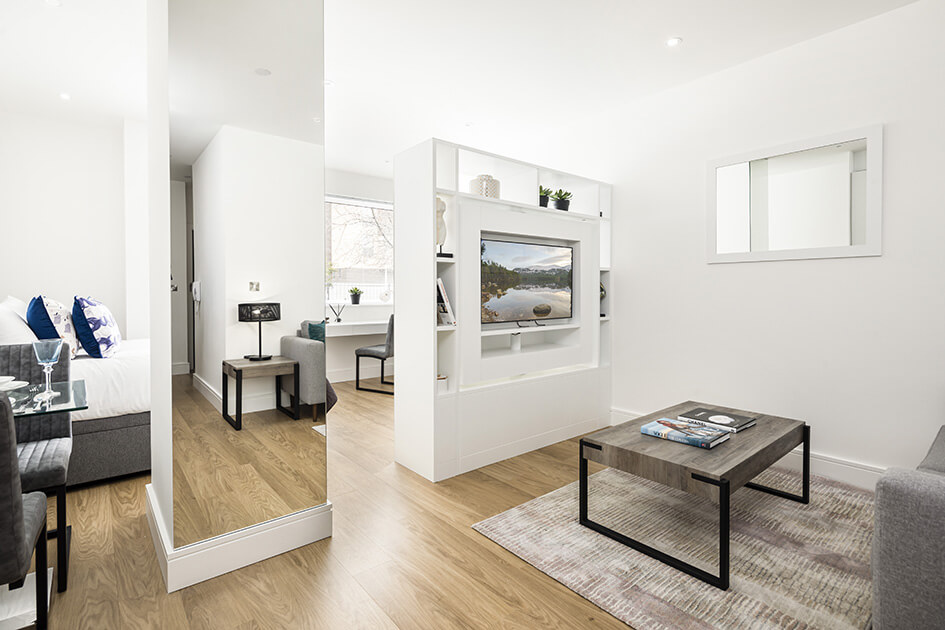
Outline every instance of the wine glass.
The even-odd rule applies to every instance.
[[[59,396],[59,392],[53,391],[51,387],[51,374],[54,366],[59,360],[62,344],[62,339],[50,339],[33,342],[33,347],[38,363],[42,365],[45,377],[45,389],[34,396],[34,400],[38,402],[45,402]]]

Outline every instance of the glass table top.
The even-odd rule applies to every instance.
[[[44,391],[44,384],[31,384],[20,389],[6,392],[4,393],[9,397],[15,417],[25,417],[84,410],[88,409],[85,380],[75,380],[66,382],[52,383],[52,390],[60,394],[46,402],[35,401],[35,397]]]

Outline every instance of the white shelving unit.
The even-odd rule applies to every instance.
[[[611,188],[608,184],[439,140],[431,139],[395,157],[395,310],[398,371],[395,398],[395,460],[427,478],[436,481],[608,425],[611,397],[609,312],[611,288],[609,284]],[[540,326],[484,325],[480,323],[479,243],[482,237],[510,237],[568,245],[574,251],[572,317]],[[570,212],[538,206],[538,186],[572,191]],[[439,326],[436,315],[436,279],[443,281],[458,325]],[[447,237],[443,249],[454,257],[436,257],[436,197],[446,202]],[[486,198],[469,192],[469,182],[483,173],[500,181],[500,198]],[[602,302],[599,297],[599,283],[604,282],[608,295]],[[446,376],[448,385],[440,389],[436,376]]]

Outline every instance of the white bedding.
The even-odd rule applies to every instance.
[[[122,340],[118,353],[110,358],[98,359],[90,357],[83,352],[70,362],[70,375],[73,380],[85,379],[89,409],[72,413],[72,420],[77,421],[150,411],[150,343],[148,339],[136,339],[134,340]]]

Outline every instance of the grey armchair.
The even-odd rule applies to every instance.
[[[902,629],[919,630],[945,628],[945,427],[941,427],[924,461],[914,470],[892,468],[886,471],[877,484],[875,498],[875,516],[872,558],[873,599],[873,629],[878,630]]]
[[[24,492],[40,492],[48,495],[55,494],[57,503],[57,528],[48,532],[49,537],[57,537],[57,591],[62,592],[67,589],[69,552],[71,529],[67,524],[66,487],[73,441],[71,420],[68,413],[14,419],[20,484]],[[31,383],[42,383],[44,378],[42,367],[36,362],[31,343],[0,346],[0,374],[11,375]],[[52,381],[65,381],[69,379],[69,354],[68,345],[64,344],[59,361],[53,368]]]
[[[40,630],[47,628],[48,603],[47,598],[46,507],[46,495],[40,492],[22,494],[17,453],[15,425],[11,406],[7,397],[3,394],[0,398],[0,584],[10,584],[10,589],[22,587],[29,568],[34,548],[36,555],[36,628]]]
[[[313,406],[313,415],[315,419],[324,418],[326,410],[327,390],[326,381],[325,342],[310,339],[302,331],[307,331],[310,320],[304,320],[294,336],[283,336],[280,341],[280,354],[299,362],[299,374],[300,382],[299,391],[302,404]],[[292,398],[294,390],[294,377],[285,375],[282,379],[282,390]]]

